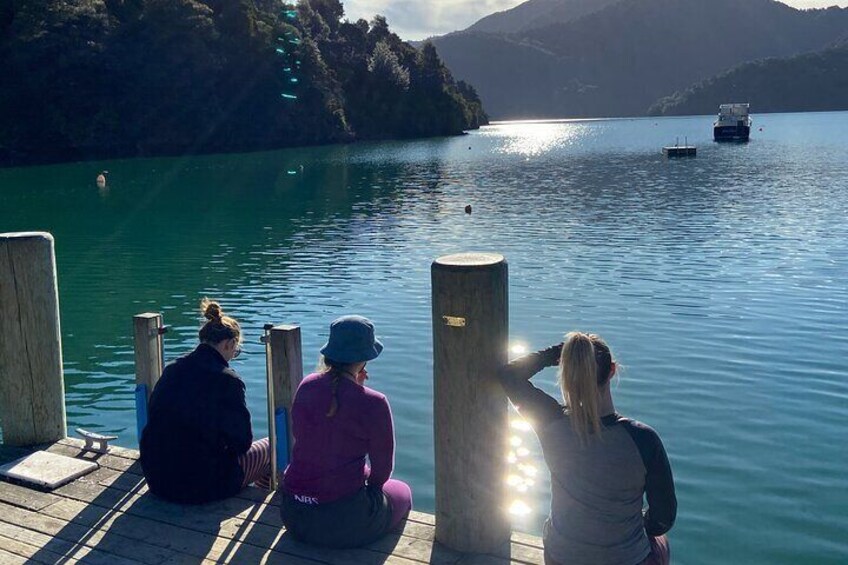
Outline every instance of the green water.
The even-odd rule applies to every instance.
[[[848,113],[756,116],[754,139],[746,146],[711,143],[711,117],[498,125],[458,138],[279,151],[259,154],[102,162],[0,170],[0,231],[47,230],[56,238],[69,425],[118,433],[120,445],[136,446],[131,317],[143,311],[162,312],[171,329],[164,342],[168,359],[191,350],[196,340],[200,297],[216,297],[246,327],[246,354],[234,363],[246,382],[257,436],[265,429],[264,355],[258,340],[265,322],[302,324],[306,368],[312,367],[330,320],[346,312],[372,317],[387,350],[369,369],[372,386],[387,394],[395,412],[398,448],[395,475],[412,483],[418,509],[433,510],[432,381],[429,268],[435,256],[461,251],[490,250],[505,254],[510,264],[510,326],[513,347],[544,347],[575,327],[606,336],[625,371],[614,392],[619,411],[653,425],[664,439],[675,473],[681,512],[670,538],[676,563],[816,564],[848,562],[845,436],[848,428],[848,387],[843,361],[848,357],[848,247]],[[548,504],[549,483],[534,434],[517,422],[513,425],[509,501],[517,529],[538,532]],[[658,150],[679,136],[700,147],[697,159],[667,161]],[[101,169],[110,170],[108,190],[98,191],[93,180]],[[556,393],[552,371],[536,377],[544,388]]]

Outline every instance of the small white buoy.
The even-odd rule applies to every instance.
[[[105,188],[106,184],[106,171],[102,171],[96,178],[96,184],[98,188]]]

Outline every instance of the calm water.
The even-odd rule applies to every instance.
[[[234,363],[246,381],[257,434],[266,427],[263,348],[258,341],[264,322],[302,324],[307,368],[312,366],[331,319],[343,313],[363,313],[374,320],[387,349],[371,369],[372,385],[389,396],[397,419],[397,476],[412,482],[419,509],[433,510],[432,382],[429,265],[438,255],[469,250],[496,250],[509,258],[512,347],[545,347],[575,327],[603,334],[626,369],[614,392],[619,411],[652,424],[663,436],[676,476],[681,511],[671,539],[676,563],[835,563],[848,561],[848,457],[843,446],[848,430],[848,387],[844,365],[848,355],[848,113],[755,116],[754,140],[745,146],[712,144],[710,117],[496,125],[460,138],[295,150],[246,155],[121,161],[0,170],[0,231],[47,230],[56,235],[69,425],[118,433],[121,445],[136,446],[133,393],[132,314],[160,310],[174,330],[166,336],[166,358],[187,352],[195,345],[200,297],[217,297],[246,327],[247,354]],[[511,507],[518,530],[539,531],[550,488],[535,436],[517,420],[512,427]],[[666,161],[658,150],[679,136],[700,146],[697,159]],[[98,192],[93,180],[100,169],[110,170],[110,190]],[[555,393],[553,370],[536,377],[543,387]]]

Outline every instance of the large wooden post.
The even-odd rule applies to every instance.
[[[272,453],[272,489],[276,489],[276,472],[283,469],[290,459],[293,442],[291,419],[291,410],[295,393],[303,377],[302,344],[300,327],[296,325],[279,325],[270,328],[268,349],[270,373],[269,396],[269,420],[275,424],[268,429],[274,446]]]
[[[507,472],[508,402],[495,376],[496,370],[508,361],[508,267],[503,255],[487,253],[464,253],[437,258],[431,266],[433,322],[436,539],[448,547],[464,552],[493,553],[510,540],[510,522],[508,517],[505,482]]]
[[[57,278],[53,237],[48,233],[40,232],[0,233],[0,425],[3,431],[3,442],[8,445],[28,445],[56,441],[66,436],[66,423]]]
[[[154,313],[144,313],[133,316],[134,353],[135,357],[136,408],[138,440],[142,439],[141,434],[147,422],[147,404],[150,396],[163,371],[163,348],[161,335],[164,330],[162,314]]]

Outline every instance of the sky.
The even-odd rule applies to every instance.
[[[467,27],[486,15],[511,8],[525,0],[342,0],[345,8],[346,17],[352,21],[362,18],[369,20],[376,14],[381,14],[387,17],[390,28],[404,40],[418,40],[435,35],[439,35]],[[848,0],[783,0],[783,2],[797,8],[829,7],[833,5],[848,6]]]

